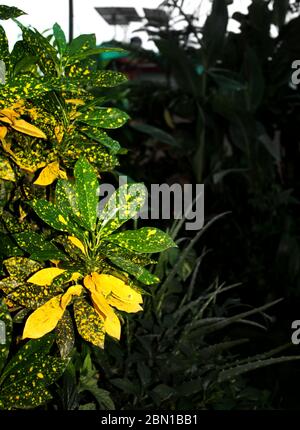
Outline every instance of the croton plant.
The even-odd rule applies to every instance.
[[[0,58],[6,76],[0,87],[0,124],[1,246],[2,276],[0,280],[0,320],[5,326],[5,335],[0,348],[0,408],[23,408],[34,407],[44,403],[51,397],[48,387],[62,374],[74,350],[75,340],[81,339],[103,349],[106,336],[120,340],[123,315],[143,311],[143,299],[144,287],[160,281],[144,267],[155,262],[150,255],[176,245],[167,234],[155,228],[125,229],[123,225],[137,214],[143,205],[147,194],[142,184],[123,185],[110,197],[100,212],[99,205],[100,172],[113,170],[118,163],[118,154],[124,152],[119,143],[108,135],[106,130],[121,127],[129,119],[125,113],[109,105],[107,89],[123,83],[126,79],[124,75],[115,71],[99,70],[95,56],[111,48],[97,48],[94,35],[81,35],[68,44],[61,28],[55,23],[52,33],[47,37],[19,22],[22,11],[14,7],[0,6],[0,20],[13,19],[22,31],[22,40],[18,41],[10,52],[4,28],[0,26]]]

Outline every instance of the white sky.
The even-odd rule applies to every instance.
[[[86,33],[96,33],[97,43],[110,40],[116,36],[117,40],[122,40],[124,33],[122,28],[115,28],[107,24],[96,11],[94,7],[135,7],[138,13],[143,16],[143,7],[155,9],[163,0],[74,0],[74,36]],[[0,4],[12,6],[15,6],[27,13],[27,16],[19,17],[20,21],[26,25],[30,25],[41,32],[52,27],[55,22],[59,23],[68,37],[68,16],[69,12],[68,8],[69,4],[69,0],[0,0]],[[11,47],[20,36],[20,32],[17,26],[11,21],[3,21],[2,23],[7,33]],[[234,4],[229,7],[229,15],[236,11],[246,12],[251,0],[234,0]],[[186,12],[193,12],[201,0],[186,0]],[[202,0],[201,9],[200,9],[203,20],[211,6],[210,0]],[[238,23],[232,20],[229,27],[231,31],[238,31]],[[128,33],[128,37],[132,31],[139,27],[142,23],[137,23],[130,26]],[[138,35],[143,38],[144,46],[151,46],[147,41],[146,35]]]

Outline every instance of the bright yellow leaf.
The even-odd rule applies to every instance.
[[[55,136],[59,144],[60,143],[61,143],[63,139],[64,133],[64,128],[62,126],[56,125],[58,126],[55,126],[54,130]]]
[[[58,161],[54,161],[46,166],[39,175],[37,179],[33,184],[45,186],[52,184],[59,176],[63,179],[67,179],[67,175],[64,171],[60,170],[59,163]]]
[[[25,109],[24,106],[24,102],[25,104],[24,100],[20,100],[16,101],[13,105],[11,105],[10,109],[16,111],[14,110],[18,110],[18,113],[23,113]]]
[[[57,267],[60,262],[60,260],[51,260],[49,261]]]
[[[86,251],[84,246],[82,242],[77,238],[74,236],[69,236],[68,239],[74,246],[81,250],[82,253],[86,255]]]
[[[95,309],[104,323],[104,328],[106,333],[111,336],[119,340],[121,333],[121,325],[119,319],[113,310],[104,297],[101,293],[96,292],[91,294],[92,301]]]
[[[103,278],[103,276],[107,276],[106,275],[98,274],[97,272],[93,272],[91,275],[97,292],[101,292],[105,297],[109,295],[111,292],[111,283],[109,282],[102,282]]]
[[[43,132],[38,128],[21,119],[16,119],[18,120],[14,120],[13,124],[10,126],[14,129],[20,132],[34,137],[47,139],[47,137],[44,132]]]
[[[62,308],[65,310],[68,305],[72,299],[73,296],[79,296],[82,294],[83,288],[81,285],[76,285],[69,287],[67,291],[63,295],[60,303]]]
[[[71,104],[73,104],[77,106],[78,105],[83,105],[86,103],[81,99],[66,99],[65,102]]]
[[[62,295],[61,294],[51,299],[32,313],[27,320],[24,328],[23,335],[23,339],[28,338],[39,338],[52,331],[56,326],[59,320],[62,318],[64,311],[60,304],[61,299]]]
[[[13,156],[14,154],[12,150],[11,149],[11,144],[4,141],[2,141],[2,143],[3,149],[11,155]]]
[[[71,287],[63,294],[56,296],[48,301],[43,305],[33,312],[27,320],[24,329],[23,335],[23,339],[28,338],[39,338],[52,331],[56,326],[61,318],[62,318],[65,311],[73,296],[80,296],[84,288],[80,285],[76,285]]]
[[[96,292],[96,286],[92,278],[92,276],[88,275],[89,276],[85,276],[84,281],[84,286],[91,292]]]
[[[0,115],[2,116],[2,115],[6,117],[12,122],[9,123],[13,123],[15,120],[15,119],[20,117],[20,114],[14,110],[13,109],[5,108],[0,111]]]
[[[66,270],[55,267],[50,267],[52,268],[48,268],[42,269],[30,277],[27,282],[29,282],[40,286],[44,286],[51,285],[54,279],[65,271]]]
[[[97,287],[101,289],[101,291],[108,291],[112,293],[107,297],[108,303],[120,310],[128,312],[137,312],[143,308],[139,305],[144,302],[143,301],[141,294],[137,292],[123,281],[111,275],[107,274],[97,274]],[[94,276],[94,274],[91,275]]]
[[[133,302],[128,302],[121,300],[113,295],[111,295],[106,299],[108,304],[118,309],[119,310],[129,313],[135,313],[139,311],[143,310],[139,303],[132,301]]]
[[[93,280],[92,276],[89,275],[84,278],[84,284],[87,289],[91,292],[91,296],[94,307],[97,312],[104,323],[105,332],[116,339],[120,339],[121,329],[120,321],[114,311],[108,303],[103,295],[100,291],[97,291],[96,286]]]
[[[23,222],[27,215],[27,212],[23,209],[21,205],[19,205],[19,212],[20,216],[19,218],[21,222]]]
[[[77,272],[74,272],[69,280],[69,281],[73,281],[77,282],[79,278],[80,279],[82,277],[81,273]]]
[[[0,139],[4,139],[6,136],[8,130],[7,127],[3,126],[0,126]]]
[[[7,124],[11,125],[13,123],[9,118],[2,116],[0,116],[0,121]]]

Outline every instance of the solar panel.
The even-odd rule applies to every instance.
[[[169,20],[169,16],[167,14],[164,10],[156,9],[152,9],[144,8],[143,11],[144,9],[145,16],[149,23],[152,24],[165,25],[167,24]]]
[[[137,13],[135,8],[131,7],[124,8],[118,7],[95,7],[96,10],[109,25],[129,25],[130,22],[138,22],[142,20],[142,19]]]

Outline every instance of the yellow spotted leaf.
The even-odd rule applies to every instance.
[[[90,342],[97,347],[104,348],[105,332],[103,320],[99,315],[95,309],[83,298],[79,298],[74,304],[74,314],[77,328],[79,333],[86,341]]]
[[[64,128],[58,125],[54,129],[55,136],[59,144],[60,143],[61,143],[63,139],[64,133]]]
[[[39,175],[37,179],[34,183],[35,185],[39,185],[46,186],[51,184],[59,177],[63,179],[67,179],[67,175],[64,171],[60,170],[59,163],[58,161],[54,161],[46,166]]]
[[[2,144],[3,148],[7,153],[11,155],[15,163],[21,168],[31,173],[33,173],[38,169],[44,167],[46,163],[45,162],[41,162],[39,163],[33,167],[27,166],[29,165],[24,164],[24,160],[22,158],[20,159],[17,154],[14,153],[11,149],[11,144],[2,139]]]
[[[70,287],[69,287],[67,291],[64,294],[61,299],[61,307],[65,310],[66,308],[69,304],[73,297],[74,296],[79,296],[82,294],[83,288],[81,285],[75,285]]]
[[[74,246],[81,250],[82,253],[86,255],[86,251],[84,246],[82,242],[77,238],[74,236],[69,236],[68,239]]]
[[[16,180],[14,172],[8,160],[4,158],[0,157],[0,179],[2,179],[15,182],[14,181]]]
[[[26,322],[23,333],[23,339],[28,338],[39,338],[52,331],[56,326],[58,322],[63,316],[64,310],[61,306],[60,303],[62,295],[61,294],[54,297],[48,301],[43,305],[33,312],[29,317]]]
[[[62,269],[56,267],[52,267],[50,268],[46,268],[41,270],[37,272],[26,281],[40,286],[44,286],[51,285],[54,279],[65,271],[66,270]]]
[[[34,137],[47,139],[47,137],[44,132],[43,132],[38,128],[21,119],[16,119],[18,120],[14,120],[13,124],[10,126],[14,129],[20,132]]]

